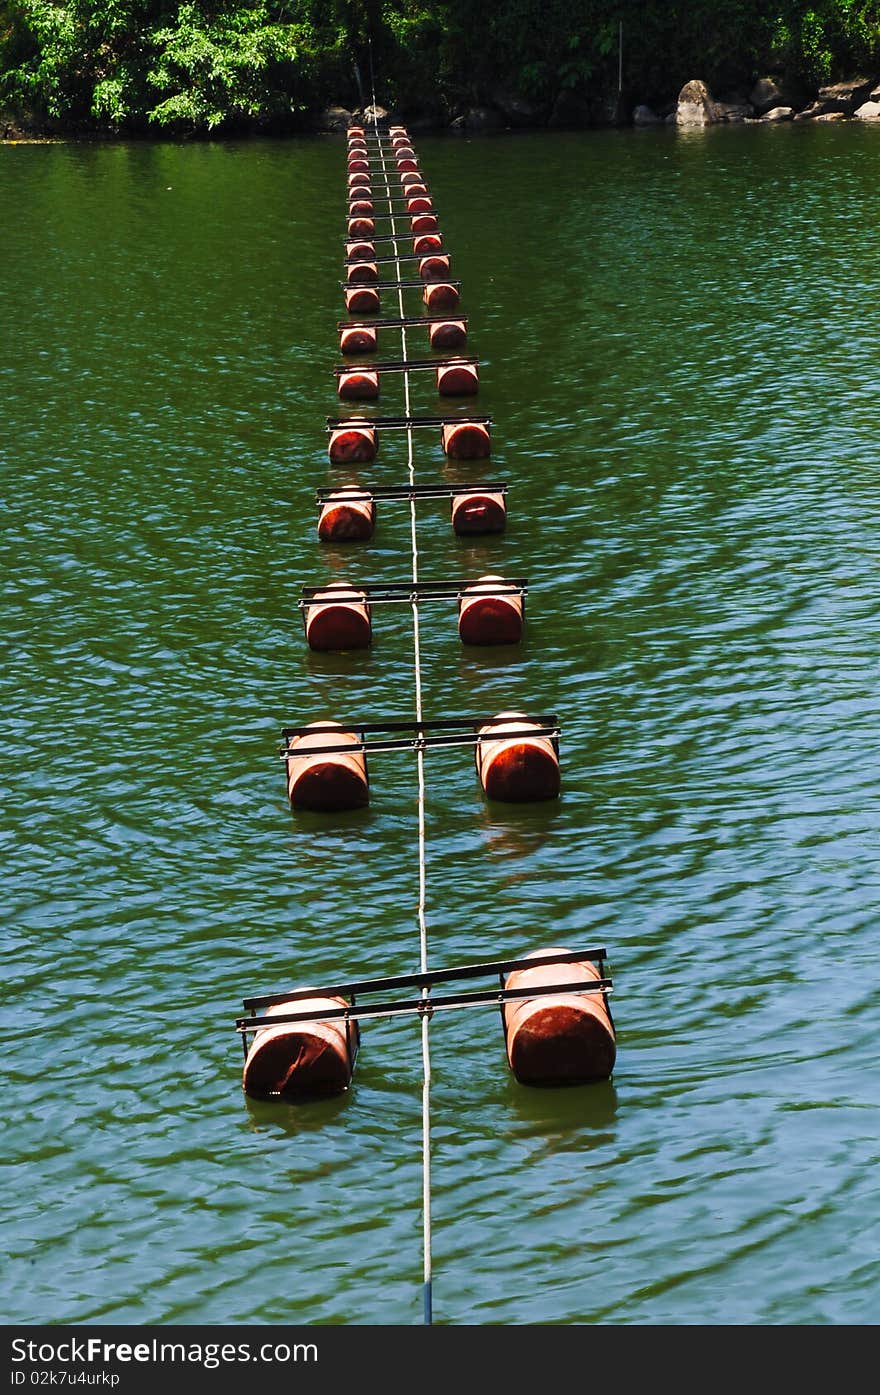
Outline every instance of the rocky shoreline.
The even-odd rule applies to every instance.
[[[728,92],[716,98],[702,79],[687,81],[672,103],[651,106],[623,93],[610,98],[562,92],[549,108],[536,105],[515,94],[497,90],[486,103],[456,110],[392,111],[376,107],[377,116],[404,120],[414,134],[434,132],[467,135],[500,133],[511,130],[584,129],[599,127],[702,127],[721,124],[769,124],[787,122],[839,122],[843,121],[880,122],[880,77],[863,75],[811,89],[776,74],[759,78],[747,92]],[[294,122],[268,127],[259,124],[223,135],[283,135],[301,133],[340,133],[355,121],[372,119],[373,107],[350,109],[334,102],[321,111],[304,114]],[[0,114],[0,142],[35,142],[132,138],[130,133],[107,129],[41,129],[38,124]]]
[[[578,129],[606,126],[648,127],[666,125],[701,127],[718,124],[768,124],[792,121],[880,121],[880,76],[859,76],[810,90],[775,75],[758,79],[747,92],[727,93],[717,100],[701,78],[687,82],[672,105],[655,108],[622,95],[613,100],[584,98],[563,92],[550,110],[542,109],[511,93],[494,93],[491,102],[448,113],[397,113],[375,108],[380,117],[404,118],[412,131],[447,131],[458,134],[486,134],[514,129]],[[352,120],[371,119],[373,108],[350,110],[334,103],[316,116],[311,129],[327,133],[344,130]]]

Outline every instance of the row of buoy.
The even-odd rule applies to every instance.
[[[391,125],[385,134],[376,126],[373,138],[383,172],[374,169],[365,128],[353,125],[348,132],[348,210],[342,290],[349,321],[339,325],[339,347],[344,358],[376,353],[380,332],[405,328],[424,325],[432,351],[458,351],[467,343],[467,319],[436,314],[457,307],[460,299],[434,204],[405,127]],[[364,808],[370,801],[369,757],[380,751],[469,744],[480,786],[488,799],[516,803],[558,798],[561,785],[557,724],[521,711],[503,711],[487,718],[361,726],[326,719],[286,730],[282,750],[291,808],[321,814]],[[535,950],[500,975],[501,989],[478,1000],[499,1002],[508,1062],[518,1081],[533,1084],[573,1083],[606,1078],[613,1068],[616,1048],[604,974],[604,951]],[[380,1015],[379,1009],[358,1009],[354,989],[398,987],[403,980],[381,979],[364,984],[305,990],[244,1002],[263,1015],[239,1020],[246,1046],[243,1087],[252,1096],[291,1098],[339,1093],[351,1084],[360,1040],[360,1016]],[[366,649],[372,642],[375,604],[455,598],[460,642],[475,645],[517,643],[523,634],[525,585],[489,573],[464,583],[416,583],[371,587],[337,582],[305,589],[300,603],[308,646],[317,651]],[[409,416],[328,418],[328,458],[334,468],[373,463],[386,432],[437,429],[443,453],[451,461],[483,460],[492,454],[489,417],[434,418]],[[380,363],[343,363],[336,371],[337,396],[344,401],[376,401],[386,377],[396,373],[431,373],[440,397],[474,396],[480,388],[477,359],[461,356]],[[317,533],[322,543],[368,542],[376,528],[377,504],[421,497],[414,486],[379,490],[353,480],[319,492]],[[487,482],[423,488],[425,496],[448,496],[453,532],[462,537],[503,533],[507,519],[506,486]],[[421,992],[417,1008],[388,1006],[381,1011],[434,1011],[426,994],[436,981],[498,966],[480,965],[412,979]],[[427,316],[403,316],[402,288],[419,288]],[[402,312],[398,319],[379,319],[381,291],[396,289]],[[383,282],[383,264],[414,263],[415,277]],[[384,174],[386,152],[396,167],[397,186]],[[393,244],[393,257],[380,252],[385,241]],[[399,222],[409,223],[405,237],[397,232]]]

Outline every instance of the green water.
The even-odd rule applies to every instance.
[[[519,650],[465,651],[443,606],[424,613],[423,674],[427,715],[524,707],[561,715],[563,791],[559,804],[506,809],[484,802],[467,751],[428,753],[428,958],[437,967],[555,943],[609,946],[619,1058],[609,1085],[530,1092],[509,1077],[496,1013],[452,1014],[432,1024],[435,1320],[445,1323],[874,1323],[878,1308],[878,1072],[880,469],[877,428],[880,135],[849,127],[598,133],[419,143],[482,367],[480,410],[494,414],[493,475],[511,480],[508,534],[468,543],[453,538],[442,502],[419,508],[420,573],[427,579],[502,571],[529,577],[528,635]],[[414,701],[409,613],[384,611],[369,655],[317,656],[303,647],[298,588],[333,577],[404,581],[410,572],[407,510],[384,509],[374,542],[354,553],[317,544],[314,488],[331,483],[322,420],[333,411],[345,179],[341,140],[267,144],[1,147],[0,436],[4,515],[3,803],[6,1322],[417,1323],[421,1318],[421,1062],[416,1022],[367,1023],[353,1089],[340,1101],[308,1106],[246,1103],[234,1020],[243,994],[418,967],[415,768],[408,754],[375,758],[371,809],[333,821],[289,813],[276,749],[282,725],[323,717],[408,716]],[[418,439],[417,480],[443,479],[445,463],[434,437]],[[372,482],[402,481],[403,440],[383,446]],[[415,411],[438,411],[430,381],[414,388]]]

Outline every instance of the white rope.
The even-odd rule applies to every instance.
[[[425,1323],[431,1323],[432,1285],[430,1114],[430,1097],[431,1075],[428,1016],[423,1014],[421,1031],[423,1066],[422,1112],[423,1194],[423,1234]],[[418,812],[418,895],[417,914],[420,948],[420,972],[426,972],[428,968],[426,909],[426,848],[424,751],[417,749]],[[420,723],[423,719],[419,612],[415,595],[412,601],[416,721]],[[411,574],[414,585],[419,581],[415,498],[410,497],[412,567]],[[409,425],[406,429],[408,483],[412,487],[415,483],[413,428]],[[384,149],[379,136],[374,93],[373,98],[373,116],[383,176],[390,189]],[[411,417],[410,370],[404,369],[402,375],[404,384],[405,416]],[[406,325],[400,324],[402,361],[408,361]],[[389,196],[390,227],[397,257],[397,226]],[[399,286],[397,290],[400,319],[405,319],[403,290]],[[428,1001],[428,991],[422,988],[422,1000]],[[398,260],[397,265],[400,280],[400,268]]]

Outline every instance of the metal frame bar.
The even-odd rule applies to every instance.
[[[510,972],[517,969],[548,964],[561,964],[588,960],[597,964],[601,969],[607,957],[607,949],[603,946],[590,949],[549,951],[527,956],[518,956],[496,961],[483,961],[436,970],[343,982],[319,988],[303,987],[280,993],[253,996],[243,999],[243,1007],[249,1011],[259,1008],[318,995],[325,996],[347,996],[409,988],[429,989],[436,984]]]
[[[448,323],[452,321],[468,325],[468,316],[451,313],[444,316],[419,316],[387,317],[361,321],[341,320],[337,321],[337,330],[341,331],[346,329],[357,328],[373,329],[414,327]]]
[[[344,364],[334,367],[333,372],[337,378],[347,373],[363,371],[370,372],[394,372],[421,371],[440,368],[452,365],[468,365],[479,366],[479,357],[471,355],[462,355],[443,358],[380,361],[372,363],[360,363]]]
[[[374,586],[369,585],[344,587],[338,583],[329,583],[324,586],[302,586],[299,609],[306,609],[312,604],[337,603],[411,604],[437,600],[461,599],[471,587],[483,584],[478,579],[469,581],[381,583]],[[524,578],[506,578],[492,585],[490,595],[511,595],[525,597],[528,593],[528,581]]]
[[[457,417],[435,417],[431,416],[407,417],[378,416],[371,418],[354,415],[341,417],[326,417],[328,432],[345,427],[358,427],[403,429],[428,427],[432,428],[465,424],[490,425],[493,420],[492,416],[467,414]]]
[[[461,496],[494,493],[506,495],[509,487],[506,481],[490,481],[481,483],[464,485],[421,485],[385,486],[356,491],[346,486],[326,487],[316,489],[316,504],[320,509],[326,502],[370,502],[380,500],[405,500],[425,498],[451,498]],[[344,499],[339,498],[340,492],[345,489]]]

